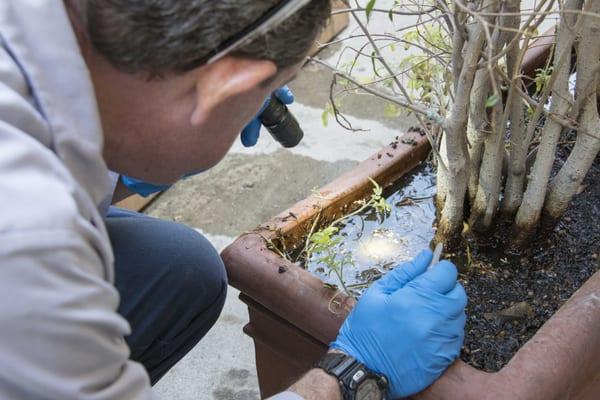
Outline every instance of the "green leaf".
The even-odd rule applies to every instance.
[[[377,56],[375,52],[376,51],[372,51],[370,59],[371,59],[372,67],[374,73],[376,77],[380,77],[382,76],[378,73],[376,61],[377,60]]]
[[[536,69],[535,85],[536,83],[536,94],[542,93],[541,92],[545,86],[549,81],[552,75],[553,71],[553,67],[552,66],[544,70],[543,68]]]
[[[395,104],[387,103],[384,107],[384,116],[387,118],[395,118],[399,116],[400,112],[399,108]]]
[[[330,226],[320,231],[315,232],[310,238],[310,242],[321,245],[330,244],[336,244],[334,240],[332,243],[332,236],[338,232],[338,228]]]
[[[527,105],[526,108],[527,117],[531,119],[532,117],[533,119],[534,112],[534,108],[529,105]]]
[[[376,0],[370,0],[366,7],[366,12],[367,20],[369,20],[374,7],[376,2]]]
[[[329,116],[332,115],[333,115],[333,106],[329,102],[325,104],[325,108],[321,116],[322,121],[323,125],[326,128],[328,126]]]
[[[388,13],[388,16],[391,22],[393,23],[394,21],[394,16],[393,9],[390,9]]]
[[[373,179],[370,177],[367,178],[370,180],[374,187],[373,188],[373,196],[378,198],[382,195],[383,191],[382,187]]]
[[[500,100],[500,99],[499,95],[491,95],[486,101],[485,106],[486,108],[490,108],[496,106]]]
[[[322,122],[324,127],[327,128],[328,124],[329,115],[329,111],[327,109],[325,110],[324,110],[321,116]]]
[[[350,82],[346,79],[342,77],[337,77],[336,79],[338,84],[341,86],[347,87],[350,86]],[[338,105],[336,101],[336,106]]]
[[[376,208],[378,212],[383,213],[387,213],[391,211],[391,206],[387,203],[386,199],[382,197],[383,198],[380,198],[376,205]]]
[[[338,232],[338,228],[330,226],[326,228],[322,231],[325,235],[326,235],[330,237],[331,236]]]

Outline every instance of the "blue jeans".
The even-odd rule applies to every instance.
[[[118,312],[128,320],[132,328],[132,334],[125,338],[131,350],[130,358],[144,365],[153,385],[188,352],[193,348],[215,323],[224,305],[227,287],[227,279],[223,263],[216,249],[199,233],[185,225],[153,218],[111,206],[106,218],[106,224],[115,256],[115,285],[121,296]]]

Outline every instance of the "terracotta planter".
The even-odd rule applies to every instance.
[[[275,241],[283,239],[288,247],[301,245],[315,217],[321,212],[320,218],[328,219],[343,212],[356,200],[366,197],[371,189],[370,177],[385,186],[391,184],[426,158],[430,149],[426,139],[413,131],[402,138],[397,145],[387,147],[343,176],[321,189],[318,195],[313,195],[293,206],[253,232],[240,237],[222,253],[228,271],[231,284],[242,292],[240,298],[248,305],[250,321],[243,330],[254,339],[259,380],[262,396],[267,397],[285,388],[310,368],[326,350],[353,304],[353,300],[324,287],[323,282],[308,272],[288,262],[267,248],[267,240]],[[600,399],[600,273],[597,273],[559,310],[515,356],[507,366],[497,373],[484,373],[458,360],[430,388],[414,397],[423,399]]]

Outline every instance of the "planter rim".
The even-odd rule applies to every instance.
[[[339,326],[354,303],[353,299],[325,287],[320,279],[303,269],[280,257],[268,249],[267,241],[276,240],[278,236],[287,236],[300,226],[307,226],[306,233],[319,213],[329,212],[337,213],[345,205],[371,192],[372,186],[369,177],[386,187],[427,158],[430,151],[430,145],[425,136],[416,131],[410,131],[401,137],[352,169],[251,232],[242,235],[222,252],[222,257],[227,268],[230,284],[276,314],[290,316],[292,324],[326,344],[337,331]],[[317,319],[307,323],[306,314],[310,314]],[[279,293],[287,293],[284,298]]]

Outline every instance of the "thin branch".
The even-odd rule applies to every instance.
[[[376,89],[371,88],[360,83],[354,78],[321,60],[311,57],[309,60],[317,63],[331,70],[336,75],[352,83],[363,90],[376,96],[396,104],[413,112],[422,115],[435,122],[444,120],[445,119],[433,109],[424,107],[389,95]]]
[[[431,7],[423,10],[415,11],[396,11],[392,9],[388,10],[384,9],[374,8],[370,12],[385,13],[390,15],[415,16],[427,14],[437,9],[436,5]],[[353,8],[349,8],[332,11],[331,15],[333,15],[365,11],[368,9],[361,7],[355,7]]]
[[[333,78],[330,84],[330,93],[329,97],[333,113],[337,123],[345,129],[353,132],[364,131],[366,130],[353,127],[351,123],[339,110],[335,103],[334,94],[334,89],[337,82],[337,75],[334,74]]]
[[[382,55],[380,49],[374,41],[367,29],[355,12],[350,13],[368,39],[378,57],[379,62],[383,65],[390,75],[393,76],[394,72],[393,70]],[[434,148],[435,141],[427,125],[419,113],[415,114],[418,121],[426,135],[431,145],[432,149]],[[407,104],[414,108],[414,106],[407,91],[397,77],[392,78],[402,94],[407,100]],[[431,113],[427,114],[428,119],[433,120],[438,123],[443,124],[444,119],[437,113],[433,114]],[[439,164],[442,168],[447,169],[445,163],[440,158]],[[435,156],[439,158],[439,154],[436,149],[434,152]]]

